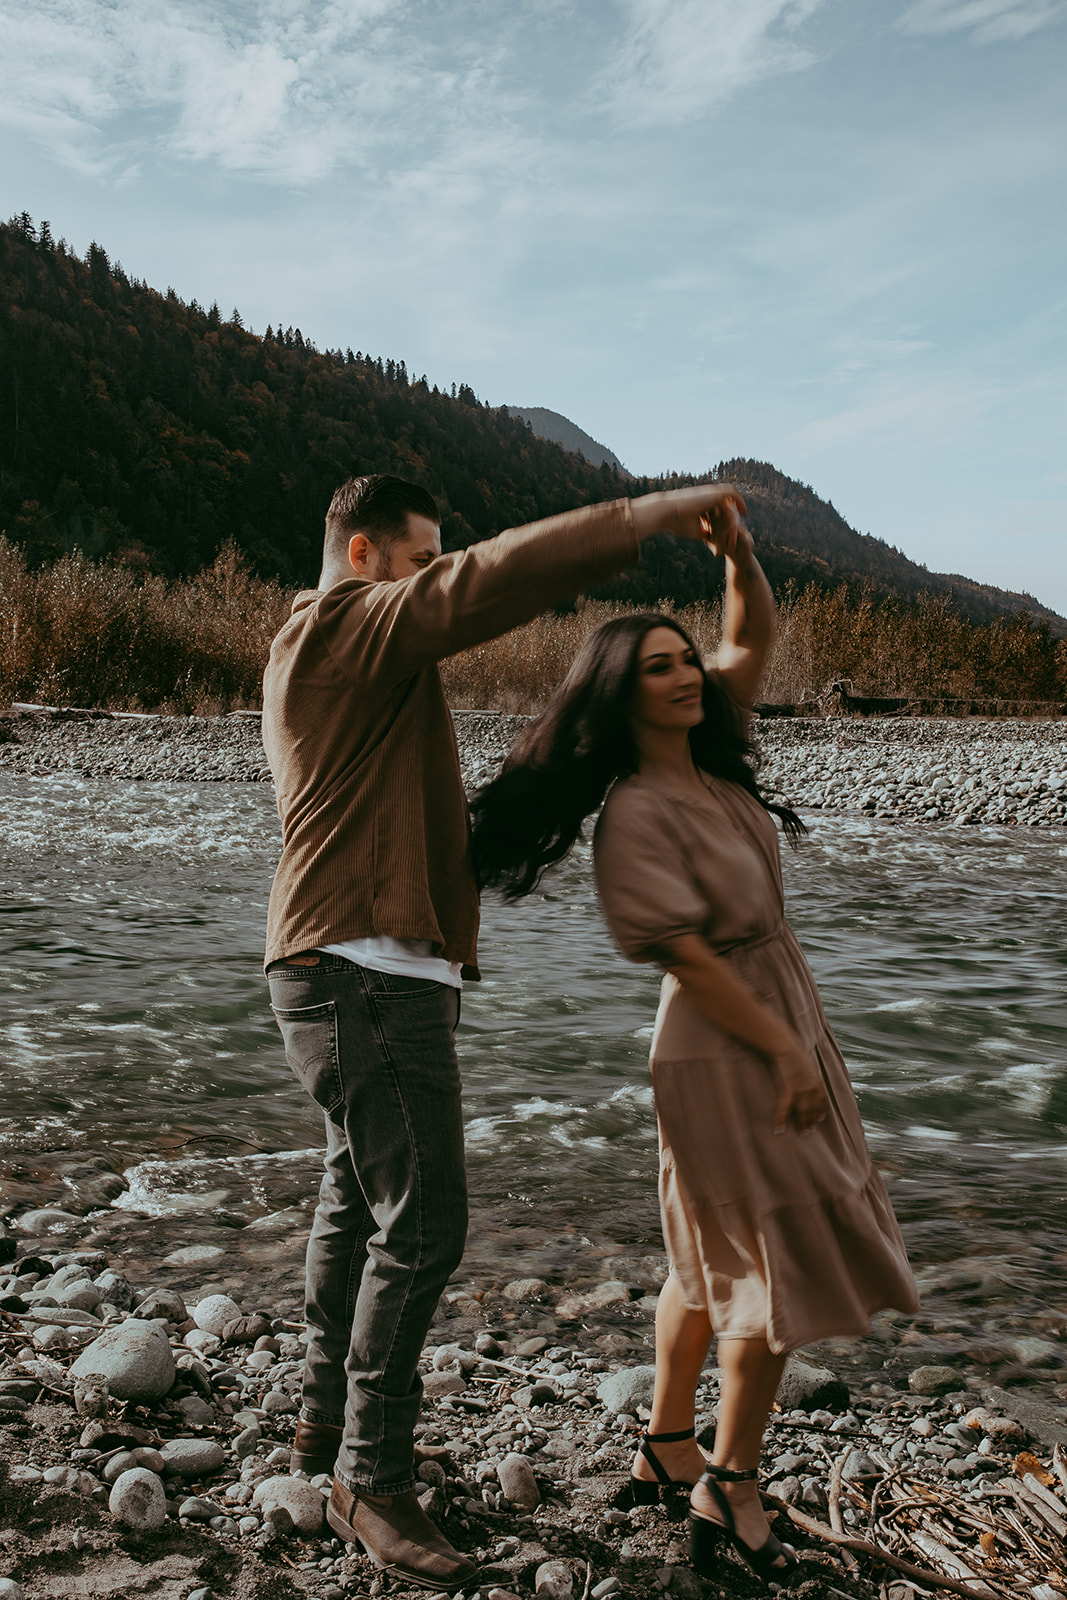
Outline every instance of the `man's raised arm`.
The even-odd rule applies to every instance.
[[[635,563],[642,540],[663,533],[708,544],[737,536],[745,506],[738,492],[726,485],[711,484],[620,500],[561,514],[440,557],[411,578],[367,584],[343,584],[330,591],[318,607],[319,624],[338,665],[347,660],[397,682],[431,663],[499,636]]]

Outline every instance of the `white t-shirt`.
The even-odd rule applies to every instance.
[[[396,939],[388,936],[372,936],[361,939],[316,947],[322,952],[335,955],[372,970],[403,976],[421,977],[457,988],[462,989],[461,965],[433,956],[430,941]]]

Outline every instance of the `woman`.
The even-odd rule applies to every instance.
[[[774,597],[754,557],[739,496],[708,521],[708,542],[727,562],[723,644],[709,673],[688,637],[670,617],[642,614],[617,617],[592,634],[543,717],[526,730],[498,777],[474,801],[475,853],[482,879],[513,897],[529,892],[546,865],[562,858],[612,784],[594,836],[597,885],[611,930],[625,955],[665,970],[650,1057],[660,1139],[660,1193],[663,1230],[672,1266],[656,1314],[656,1377],[651,1419],[632,1468],[630,1501],[650,1504],[665,1484],[691,1485],[692,1564],[706,1577],[713,1572],[715,1543],[724,1536],[759,1576],[776,1580],[797,1564],[796,1554],[770,1531],[755,1482],[762,1438],[788,1350],[834,1335],[863,1336],[876,1309],[915,1310],[918,1301],[901,1237],[882,1183],[872,1167],[847,1073],[799,945],[785,922],[775,815],[793,841],[805,830],[792,810],[768,802],[759,791],[740,707],[751,707],[773,636]],[[713,1457],[708,1462],[694,1440],[695,1392],[714,1332],[722,1378]]]

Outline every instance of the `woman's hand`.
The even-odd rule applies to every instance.
[[[732,553],[746,512],[745,500],[737,489],[727,484],[713,483],[669,491],[660,491],[633,499],[630,504],[634,527],[639,540],[662,533],[671,533],[677,538],[707,543],[719,554]]]
[[[798,1047],[775,1053],[770,1060],[779,1091],[775,1114],[774,1133],[784,1133],[791,1119],[800,1133],[808,1132],[824,1119],[828,1108],[828,1103],[817,1062],[809,1053]]]

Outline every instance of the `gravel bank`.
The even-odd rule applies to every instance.
[[[300,1389],[303,1328],[298,1321],[260,1310],[233,1280],[208,1281],[203,1261],[170,1258],[156,1264],[152,1284],[96,1248],[60,1252],[40,1238],[16,1243],[8,1237],[0,1270],[0,1573],[28,1600],[151,1594],[156,1600],[281,1600],[282,1596],[417,1596],[332,1537],[322,1517],[330,1480],[289,1475],[289,1448]],[[567,1298],[540,1279],[520,1279],[475,1292],[468,1284],[444,1297],[423,1361],[426,1397],[418,1431],[418,1488],[428,1510],[484,1567],[465,1600],[664,1594],[699,1600],[767,1591],[729,1554],[714,1581],[704,1584],[688,1567],[685,1542],[685,1502],[631,1510],[619,1501],[652,1390],[650,1366],[619,1364],[587,1324],[633,1287],[622,1278]],[[905,1556],[942,1571],[959,1559],[1009,1594],[1058,1600],[1056,1522],[1067,1516],[1061,1486],[1043,1465],[1067,1431],[1067,1416],[1023,1392],[962,1387],[958,1368],[915,1366],[901,1387],[792,1361],[764,1453],[764,1487],[781,1503],[781,1531],[804,1557],[801,1592],[873,1600],[882,1579],[900,1577],[868,1557],[847,1558],[818,1529],[838,1518],[845,1535],[866,1537],[875,1486],[880,1486],[880,1527],[914,1525],[909,1510],[922,1501],[927,1543],[895,1545]],[[980,1532],[996,1525],[1003,1506],[1022,1522],[1029,1541],[985,1555]],[[714,1421],[719,1373],[710,1368],[699,1393],[699,1425]],[[1042,1498],[1029,1486],[1034,1471],[1056,1485]]]
[[[801,806],[915,820],[1049,826],[1067,823],[1067,719],[1040,720],[828,717],[770,719],[757,724],[757,737],[764,757],[763,780],[780,795]],[[16,712],[0,720],[0,770],[21,774],[68,772],[96,780],[270,782],[261,743],[258,716],[135,719]],[[487,781],[527,718],[461,710],[455,716],[465,780],[471,789]]]

